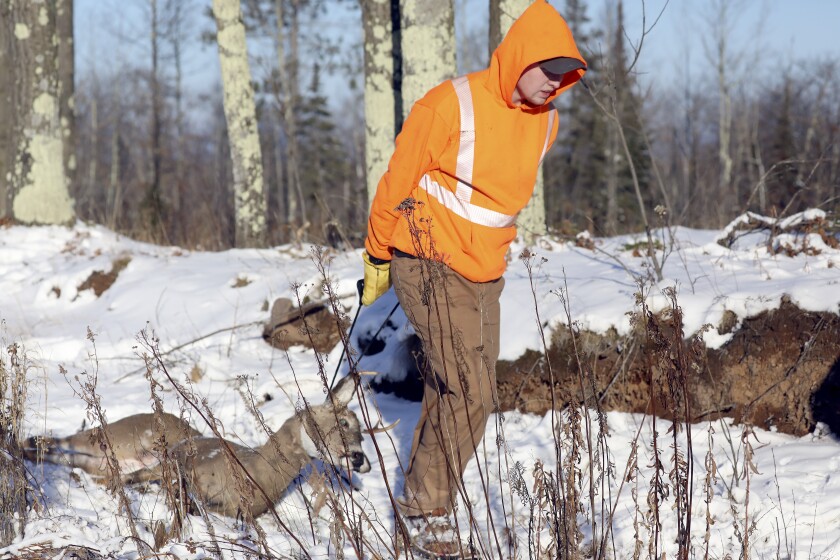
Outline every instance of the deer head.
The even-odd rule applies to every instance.
[[[361,424],[355,413],[348,408],[348,404],[355,394],[359,381],[358,376],[350,374],[340,380],[334,389],[329,392],[323,404],[306,407],[298,413],[304,428],[301,434],[303,448],[310,457],[321,459],[337,467],[364,473],[371,471],[371,464],[362,449],[362,429]]]

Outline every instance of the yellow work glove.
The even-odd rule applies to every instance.
[[[384,260],[369,256],[367,252],[363,252],[362,256],[364,264],[364,286],[361,301],[363,305],[367,306],[371,305],[374,301],[387,292],[391,284],[390,275],[390,261]]]

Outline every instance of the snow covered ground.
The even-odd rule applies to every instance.
[[[26,434],[68,435],[82,427],[87,405],[75,395],[82,372],[98,374],[98,391],[109,420],[151,410],[138,332],[156,336],[171,373],[180,380],[192,376],[194,392],[205,398],[223,424],[227,438],[248,445],[262,444],[263,432],[243,401],[243,389],[258,397],[272,395],[259,409],[269,426],[279,426],[304,398],[319,403],[324,396],[314,352],[299,347],[283,353],[260,338],[271,302],[280,297],[324,299],[323,282],[307,246],[209,253],[137,243],[103,228],[79,223],[74,227],[7,227],[0,230],[0,343],[19,344],[30,364]],[[692,542],[696,557],[703,557],[706,508],[702,495],[709,428],[714,428],[713,449],[719,471],[711,504],[710,558],[738,557],[746,518],[755,525],[750,536],[752,558],[840,558],[840,444],[822,428],[803,438],[755,430],[753,471],[746,489],[742,427],[719,421],[693,427],[694,493]],[[708,323],[716,326],[727,309],[742,318],[779,306],[783,295],[805,310],[840,312],[840,251],[827,246],[817,233],[791,233],[776,223],[775,251],[767,251],[767,231],[742,235],[727,249],[715,241],[733,231],[673,230],[676,242],[660,231],[666,251],[662,281],[650,284],[647,304],[654,310],[668,305],[660,290],[675,285],[689,334]],[[513,247],[502,301],[503,359],[514,359],[530,348],[541,348],[533,298],[548,329],[567,320],[558,291],[567,289],[572,318],[585,330],[627,332],[638,286],[635,276],[649,278],[650,261],[633,253],[639,237],[592,239],[597,250],[545,239],[537,243],[531,276]],[[464,482],[485,540],[495,542],[488,515],[499,533],[506,524],[520,542],[519,557],[528,558],[528,510],[510,488],[511,470],[519,462],[528,488],[533,488],[533,466],[540,461],[550,473],[556,465],[552,418],[508,413],[489,422],[480,464],[473,460]],[[117,558],[137,557],[116,500],[86,475],[58,465],[31,466],[46,507],[30,513],[25,535],[0,555],[24,552],[39,543],[86,546]],[[386,423],[402,420],[392,432],[374,435],[383,459],[380,464],[372,437],[366,436],[365,449],[375,466],[369,474],[353,476],[353,495],[384,536],[393,532],[393,513],[385,479],[397,493],[402,485],[400,462],[406,460],[420,406],[390,395],[366,394],[366,400]],[[639,429],[639,506],[644,514],[652,459],[650,418],[609,412],[609,448],[618,473],[608,497],[615,506],[613,550],[616,558],[633,558],[635,508],[629,483],[619,487],[634,437]],[[305,544],[305,553],[314,558],[341,557],[330,537],[329,507],[310,517],[305,504],[316,490],[303,479],[278,503],[278,514]],[[327,274],[350,318],[358,305],[356,282],[362,273],[359,252],[327,252]],[[402,354],[393,350],[411,329],[398,309],[387,351],[362,359],[359,368],[387,373]],[[209,555],[207,528],[199,517],[191,519],[186,542],[161,549],[180,558],[201,558]],[[129,492],[142,526],[168,517],[161,493]],[[397,300],[391,292],[360,313],[353,338],[376,330]],[[289,537],[269,515],[259,518],[274,554],[287,557],[299,554]],[[232,518],[212,517],[217,539],[230,538],[229,555],[240,556],[248,537]],[[114,284],[100,296],[79,288],[94,271],[108,272],[120,260],[127,263]],[[661,548],[671,557],[676,550],[673,514],[668,505],[663,510]],[[709,346],[721,346],[730,337],[713,329],[704,337]],[[325,369],[330,376],[338,365],[341,347],[327,355]],[[172,391],[163,394],[168,411],[177,413],[179,402]],[[347,558],[355,555],[348,541],[339,544]],[[580,517],[585,538],[592,538],[585,515]],[[643,527],[638,537],[647,548],[649,536]],[[661,420],[656,428],[662,438],[668,429]],[[818,211],[794,219],[820,218]],[[210,430],[194,420],[193,424],[206,435]]]

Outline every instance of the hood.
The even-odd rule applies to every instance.
[[[516,85],[523,71],[533,63],[559,57],[571,57],[586,63],[577,48],[568,25],[561,15],[549,4],[544,0],[535,0],[514,23],[492,56],[486,85],[488,89],[509,107],[515,107],[511,100]],[[547,101],[551,102],[559,93],[569,88],[583,76],[585,69],[567,72],[560,87]]]

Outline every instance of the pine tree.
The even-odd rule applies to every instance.
[[[347,152],[338,135],[334,121],[328,105],[328,100],[321,90],[320,66],[317,62],[313,68],[312,81],[299,108],[297,121],[298,141],[301,161],[306,162],[300,169],[301,188],[309,210],[308,217],[314,227],[314,231],[322,231],[329,222],[345,214],[342,210],[349,201],[341,200],[337,194],[341,191],[340,187],[348,178],[349,173]]]
[[[560,128],[555,146],[545,158],[545,183],[547,219],[551,227],[562,230],[575,230],[588,228],[603,221],[599,208],[603,201],[602,187],[604,183],[605,157],[606,117],[593,101],[583,84],[579,84],[560,97],[555,103],[560,114]],[[601,62],[599,52],[588,48],[599,39],[600,33],[589,34],[588,27],[590,21],[586,13],[586,3],[582,0],[567,0],[564,16],[579,48],[588,65],[585,82],[600,83]]]
[[[615,98],[616,114],[623,128],[624,137],[640,183],[642,195],[646,203],[650,204],[649,175],[650,161],[644,138],[643,124],[641,120],[642,103],[637,93],[635,76],[628,67],[629,63],[624,28],[623,1],[619,0],[616,9],[616,26],[612,31],[613,37],[611,56],[611,63],[614,68]],[[636,195],[629,163],[624,148],[619,140],[615,155],[617,186],[617,204],[616,231],[638,231],[644,224],[642,213]],[[614,131],[618,128],[613,124]]]
[[[587,34],[585,25],[589,22],[583,0],[568,0],[565,15],[588,66],[583,87],[572,88],[569,95],[561,96],[561,135],[558,139],[558,149],[554,150],[547,162],[547,189],[551,223],[556,227],[591,228],[601,234],[613,234],[620,231],[639,230],[643,222],[626,152],[630,151],[644,197],[649,198],[648,183],[649,156],[646,151],[641,120],[641,101],[635,93],[635,81],[629,69],[623,29],[623,3],[618,1],[613,22],[608,22],[609,47],[605,52],[591,51],[586,47],[597,42],[600,33]],[[621,137],[622,131],[628,146],[626,151]]]

